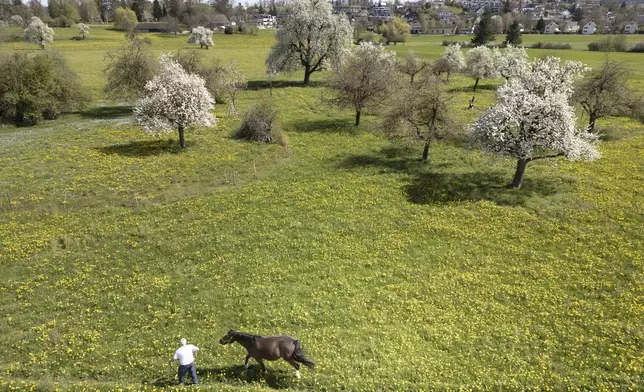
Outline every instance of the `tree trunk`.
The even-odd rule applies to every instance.
[[[522,159],[518,159],[517,164],[515,175],[513,180],[508,186],[512,188],[516,188],[517,189],[521,187],[521,184],[526,167],[529,161],[529,159],[525,158],[520,158]]]
[[[306,66],[305,69],[305,73],[303,85],[308,85],[310,81],[310,77],[311,73],[310,66]]]
[[[360,110],[356,110],[355,127],[359,126],[360,120],[361,112]]]
[[[479,79],[477,76],[473,90],[475,92],[476,92],[477,86],[479,82],[480,77]]]
[[[272,79],[269,83],[270,88],[269,92],[271,97],[272,97],[273,87],[273,83]]]
[[[422,161],[425,162],[428,160],[428,155],[430,147],[430,142],[428,141],[426,141],[423,152],[422,157]]]
[[[591,114],[590,115],[588,129],[587,128],[588,133],[592,133],[594,132],[594,128],[596,119],[595,113]]]
[[[447,75],[446,81],[449,82],[451,71],[450,73],[448,70]]]
[[[179,135],[179,144],[181,148],[185,148],[184,130],[184,126],[182,125],[180,125],[178,129]]]

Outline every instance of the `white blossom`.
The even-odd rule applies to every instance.
[[[207,50],[209,46],[214,46],[213,40],[212,42],[213,31],[202,26],[197,27],[192,29],[191,33],[188,40],[188,43],[199,44],[201,48],[205,47]]]
[[[189,74],[168,54],[162,54],[160,61],[160,73],[147,83],[145,87],[145,96],[137,102],[134,111],[138,124],[142,126],[145,132],[157,135],[171,132],[175,129],[179,129],[180,143],[184,148],[183,139],[183,130],[190,125],[199,125],[210,126],[214,124],[215,118],[210,112],[214,105],[214,101],[205,86],[204,80],[198,75]]]
[[[485,46],[478,46],[473,48],[467,53],[466,64],[466,70],[468,74],[476,80],[474,89],[475,91],[480,79],[494,78],[499,76],[495,63],[493,54],[491,50]]]
[[[25,36],[25,41],[37,43],[40,47],[44,49],[45,45],[48,44],[53,43],[53,39],[54,33],[53,29],[44,24],[40,18],[36,17],[32,17],[29,26],[24,30]]]
[[[573,107],[569,103],[574,81],[583,71],[583,66],[577,62],[568,62],[562,65],[557,57],[549,57],[532,63],[514,78],[510,79],[497,90],[498,102],[484,113],[471,127],[473,137],[482,144],[484,150],[509,156],[528,161],[552,155],[563,155],[569,160],[593,160],[600,157],[600,152],[596,149],[597,137],[576,127],[576,118]]]
[[[79,35],[83,38],[81,39],[86,39],[89,35],[89,26],[83,23],[79,23],[78,25],[78,29]]]
[[[311,73],[329,68],[338,67],[349,52],[352,42],[352,30],[345,15],[333,15],[331,4],[325,0],[291,0],[287,5],[280,22],[281,27],[278,31],[276,36],[277,42],[272,48],[266,61],[267,67],[278,71],[291,72],[301,69],[305,70],[304,84],[308,83]]]
[[[23,27],[24,26],[24,22],[23,18],[19,15],[14,15],[11,17],[11,21],[17,26]]]
[[[498,48],[494,48],[494,58],[498,72],[505,78],[507,79],[515,77],[522,73],[528,65],[528,56],[526,50],[522,47],[507,45],[507,46],[502,53]]]
[[[446,47],[442,56],[438,61],[439,63],[438,68],[440,72],[447,72],[448,78],[449,80],[449,75],[453,72],[459,72],[465,69],[466,65],[465,58],[462,53],[460,44],[454,44]]]

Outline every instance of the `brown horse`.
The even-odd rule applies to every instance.
[[[281,358],[291,364],[296,370],[296,378],[300,378],[299,368],[301,364],[314,369],[315,363],[306,358],[298,340],[286,335],[265,337],[238,332],[231,329],[219,342],[223,345],[237,342],[247,349],[247,355],[245,359],[245,368],[248,369],[248,362],[251,357],[257,361],[265,373],[268,373],[262,359],[272,361],[277,360]]]

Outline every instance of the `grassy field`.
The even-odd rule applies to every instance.
[[[273,40],[272,32],[262,31],[259,36],[215,36],[215,46],[203,53],[237,61],[251,82],[240,103],[241,110],[259,99],[271,99],[279,106],[288,148],[241,143],[228,137],[239,121],[226,118],[224,105],[217,105],[218,127],[187,132],[188,150],[179,152],[176,142],[149,137],[131,123],[130,106],[104,99],[103,54],[124,40],[121,33],[93,25],[89,42],[71,41],[75,29],[57,29],[55,47],[62,52],[92,92],[94,101],[87,110],[33,127],[0,126],[0,330],[0,390],[167,390],[173,373],[167,363],[182,336],[202,348],[196,360],[203,391],[308,390],[644,390],[644,260],[643,253],[644,125],[622,117],[598,121],[603,131],[602,159],[592,163],[570,163],[561,160],[531,162],[521,191],[503,188],[513,175],[514,162],[467,149],[462,142],[439,143],[430,153],[430,163],[421,164],[419,146],[391,144],[380,132],[377,112],[367,113],[359,130],[353,129],[353,113],[327,106],[322,82],[326,74],[314,75],[312,87],[297,86],[300,74],[282,77],[270,98],[265,85],[263,63]],[[230,328],[264,335],[287,334],[297,337],[318,366],[314,373],[305,369],[299,382],[287,363],[268,363],[269,375],[260,375],[255,362],[247,375],[242,368],[245,352],[241,346],[219,346],[218,341]],[[456,76],[450,87],[459,124],[466,124],[493,102],[496,81],[484,81],[476,94],[478,110],[465,111],[473,80]],[[580,50],[591,37],[526,37],[526,41],[570,40],[575,50],[529,52],[533,57],[551,53],[597,65],[604,55]],[[412,37],[408,43],[391,48],[401,55],[411,48],[428,60],[440,56],[442,37]],[[195,50],[181,37],[151,35],[154,51]],[[643,86],[642,54],[611,54],[629,63],[637,77],[634,87]],[[0,45],[0,51],[36,51],[36,45],[14,42]]]

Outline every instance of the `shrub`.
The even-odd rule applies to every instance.
[[[252,35],[256,35],[258,34],[258,30],[257,26],[251,25],[242,25],[244,26],[240,26],[240,31],[244,34]]]
[[[628,50],[629,52],[644,53],[644,42],[639,42],[633,46]]]
[[[20,123],[35,124],[43,119],[55,119],[61,112],[82,109],[89,97],[82,89],[80,79],[68,66],[63,57],[54,52],[49,52],[33,56],[17,53],[0,57],[0,74],[6,77],[0,78],[0,117]]]
[[[462,48],[469,48],[473,46],[474,45],[470,42],[452,41],[448,40],[444,40],[441,45],[443,46],[447,46],[458,45]]]
[[[626,38],[623,36],[619,36],[615,38],[609,37],[597,42],[591,42],[588,46],[589,51],[614,52],[627,52],[627,47]]]
[[[74,23],[74,20],[66,16],[61,15],[61,16],[51,20],[53,26],[56,27],[67,28],[71,27]]]
[[[134,29],[137,23],[137,18],[135,13],[133,10],[124,8],[118,8],[115,13],[114,18],[114,25],[118,28],[125,31],[130,31]]]
[[[224,30],[224,34],[228,35],[232,35],[234,32],[234,30],[232,26],[225,26]]]
[[[150,48],[151,42],[147,39],[142,39],[135,35],[128,41],[124,43],[121,47],[109,52],[105,56],[105,61],[106,65],[103,71],[107,79],[107,83],[105,90],[110,97],[123,99],[124,98],[133,98],[141,95],[144,91],[144,87],[147,82],[153,78],[156,67],[156,63]]]
[[[280,132],[278,122],[278,112],[269,101],[264,101],[250,108],[245,115],[239,129],[232,134],[233,138],[237,139],[253,141],[264,143],[268,143],[281,142]]]
[[[531,46],[531,48],[536,49],[552,49],[565,50],[572,49],[572,46],[568,43],[563,43],[537,42]]]

